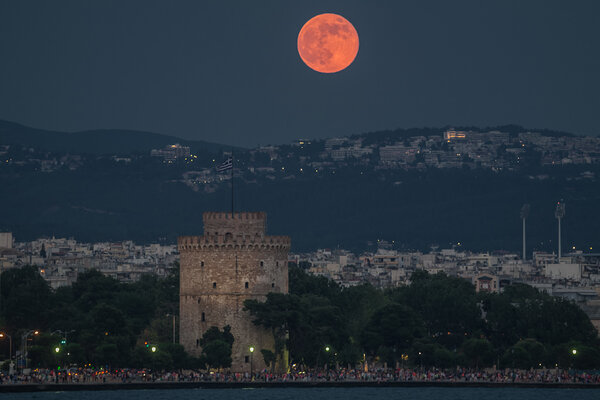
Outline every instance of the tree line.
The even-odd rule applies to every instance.
[[[506,287],[502,293],[476,293],[474,286],[468,281],[440,273],[433,275],[419,269],[411,275],[411,285],[385,290],[379,290],[370,285],[342,288],[326,278],[309,275],[299,268],[291,267],[290,272],[290,294],[269,294],[265,302],[249,300],[244,304],[253,317],[254,323],[271,329],[280,344],[276,350],[281,355],[285,345],[289,352],[291,362],[311,367],[323,367],[324,363],[355,366],[363,362],[374,362],[390,367],[401,366],[451,368],[457,366],[479,368],[495,365],[501,368],[568,368],[587,369],[600,368],[600,343],[597,332],[586,315],[575,303],[543,293],[528,285],[518,284]]]
[[[288,351],[290,362],[310,368],[322,368],[326,365],[357,366],[366,361],[390,367],[398,366],[451,368],[455,366],[479,368],[497,365],[502,368],[555,367],[585,369],[600,368],[600,341],[589,319],[577,305],[567,300],[550,296],[526,285],[510,285],[500,294],[476,293],[473,285],[464,279],[421,271],[413,272],[411,285],[385,290],[377,289],[368,284],[344,288],[325,278],[307,274],[303,269],[291,265],[289,271],[290,294],[270,293],[264,302],[249,299],[244,305],[255,323],[272,330],[276,340],[274,349],[256,349],[268,365],[275,365]],[[178,321],[173,332],[173,316],[178,317],[179,299],[179,280],[178,265],[164,278],[146,274],[136,283],[122,283],[95,270],[81,273],[74,285],[51,289],[36,267],[27,266],[4,271],[0,276],[0,353],[6,360],[27,344],[28,366],[54,368],[72,365],[112,368],[149,368],[157,370],[184,368],[228,368],[231,364],[231,348],[235,339],[228,327],[211,327],[201,339],[202,353],[198,358],[190,356],[178,343]]]

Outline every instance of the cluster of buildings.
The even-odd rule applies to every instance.
[[[236,154],[234,167],[247,183],[257,179],[294,179],[300,175],[330,172],[351,166],[358,166],[365,170],[420,170],[428,168],[483,168],[495,170],[517,169],[524,165],[579,165],[596,164],[600,162],[600,136],[562,136],[536,132],[524,132],[518,133],[497,131],[481,132],[450,129],[429,134],[407,136],[400,133],[377,136],[362,135],[315,140],[298,140],[291,145],[263,146]],[[150,156],[168,164],[181,163],[189,165],[180,181],[195,190],[210,191],[229,178],[217,172],[215,168],[221,161],[213,157],[200,159],[192,153],[190,147],[176,143],[160,149],[151,149]],[[78,170],[86,161],[85,156],[74,154],[58,154],[39,152],[32,148],[14,148],[9,145],[0,145],[0,159],[3,165],[21,168],[32,168],[37,171],[50,172],[61,169]],[[111,156],[114,162],[129,162],[141,156]]]
[[[477,253],[461,250],[460,244],[451,249],[433,250],[429,252],[403,252],[392,250],[389,243],[381,242],[378,251],[357,254],[341,249],[332,250],[320,249],[314,252],[288,255],[277,263],[290,262],[305,268],[311,274],[328,278],[346,288],[367,283],[379,288],[391,288],[410,284],[410,277],[415,270],[424,270],[434,274],[440,272],[465,279],[473,284],[478,291],[500,293],[508,284],[525,283],[551,295],[567,298],[576,302],[586,311],[595,325],[600,329],[600,253],[576,251],[559,257],[555,253],[533,252],[532,260],[525,260],[517,254],[502,251]],[[138,245],[130,241],[119,242],[81,243],[73,239],[57,238],[43,238],[28,242],[15,242],[10,232],[0,233],[0,271],[27,265],[37,265],[41,274],[53,288],[69,285],[76,281],[79,274],[91,269],[95,269],[122,282],[135,282],[145,273],[164,277],[180,258],[180,249],[175,245],[150,244]]]
[[[526,156],[534,152],[540,155],[540,165],[581,164],[591,164],[600,162],[600,138],[585,136],[548,136],[533,132],[524,132],[517,134],[497,131],[483,132],[447,130],[442,135],[414,136],[401,139],[391,143],[387,140],[377,143],[363,144],[364,138],[333,138],[325,141],[325,149],[318,157],[338,161],[354,160],[365,163],[376,162],[378,168],[400,168],[405,169],[430,167],[435,168],[460,168],[458,167],[501,169],[518,167]],[[373,158],[371,154],[378,154],[379,158]]]
[[[187,159],[192,157],[190,147],[186,146],[183,146],[178,143],[174,144],[168,145],[161,149],[155,149],[151,150],[151,156],[154,157],[161,158],[164,162],[171,163],[177,160]]]
[[[497,171],[517,169],[525,165],[545,166],[574,164],[583,165],[600,163],[600,137],[582,136],[550,136],[534,132],[513,133],[497,131],[484,132],[447,130],[440,134],[422,136],[398,137],[391,136],[374,139],[364,135],[360,136],[333,138],[317,141],[300,140],[291,145],[257,147],[236,158],[236,175],[251,183],[258,179],[294,179],[302,175],[332,172],[351,166],[357,166],[364,170],[422,170],[428,168],[483,168]],[[215,168],[215,159],[206,168],[184,172],[182,182],[195,190],[214,191],[219,184],[229,179],[228,174],[219,174]],[[592,172],[586,172],[581,178],[596,178]]]
[[[319,250],[311,253],[290,255],[290,261],[307,268],[308,273],[326,277],[345,287],[369,283],[380,288],[398,287],[409,284],[412,273],[418,269],[427,271],[433,274],[440,272],[465,279],[473,284],[477,291],[500,293],[508,284],[525,283],[551,295],[563,297],[577,302],[588,315],[596,327],[600,332],[600,254],[577,251],[558,258],[555,253],[534,252],[532,260],[524,260],[515,253],[499,252],[474,253],[453,248],[433,251],[428,253],[416,252],[400,252],[388,249],[380,249],[376,252],[357,255],[345,250]]]
[[[526,283],[549,293],[556,287],[593,288],[597,286],[600,291],[600,254],[577,251],[558,258],[556,253],[534,252],[532,260],[523,260],[519,255],[502,251],[479,253],[457,250],[457,248],[436,250],[428,253],[418,252],[402,252],[381,248],[374,253],[370,252],[357,255],[345,250],[332,250],[322,249],[309,253],[290,255],[290,261],[306,267],[309,273],[326,277],[345,287],[369,283],[376,287],[383,288],[403,286],[410,283],[410,276],[417,269],[424,270],[434,274],[439,272],[464,278],[475,284],[478,290],[500,292],[504,286],[517,282]],[[477,280],[483,276],[487,276],[493,281],[491,286],[484,288],[477,285]]]
[[[79,274],[95,268],[99,271],[122,282],[133,282],[139,280],[143,274],[152,274],[160,276],[167,275],[174,262],[179,260],[179,256],[175,245],[152,244],[148,245],[137,245],[130,241],[120,242],[80,243],[73,239],[57,238],[43,238],[28,242],[13,242],[12,233],[0,233],[0,271],[26,265],[33,265],[38,267],[42,276],[46,279],[52,288],[70,285],[76,281]]]

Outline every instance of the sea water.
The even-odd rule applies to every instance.
[[[0,394],[0,399],[11,399],[20,400],[29,399],[52,400],[159,400],[282,400],[303,399],[307,398],[311,400],[360,400],[373,399],[398,400],[562,400],[572,398],[579,400],[600,400],[600,389],[561,389],[517,388],[436,388],[427,387],[411,388],[371,388],[267,388],[245,389],[192,389],[89,391],[29,393],[12,393]]]

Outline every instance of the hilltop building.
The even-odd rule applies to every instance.
[[[0,232],[0,248],[4,248],[9,249],[13,248],[13,239],[12,232]]]
[[[177,238],[180,256],[180,342],[191,355],[200,356],[201,352],[200,340],[206,330],[213,326],[221,328],[229,324],[234,338],[232,353],[232,371],[244,372],[257,371],[266,367],[260,350],[266,349],[274,351],[274,339],[270,330],[254,325],[248,312],[243,310],[245,299],[265,300],[269,292],[288,293],[288,269],[287,262],[291,239],[286,236],[266,236],[266,213],[260,212],[225,213],[219,212],[208,212],[203,214],[204,236],[185,236]],[[250,346],[256,350],[250,353]]]
[[[161,149],[154,149],[150,152],[152,157],[158,157],[162,158],[165,162],[172,162],[178,159],[182,159],[190,156],[191,154],[190,147],[181,145],[177,143],[175,144],[169,145]]]

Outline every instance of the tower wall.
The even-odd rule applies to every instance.
[[[250,371],[252,361],[254,372],[266,367],[260,350],[267,349],[274,351],[274,339],[271,332],[253,324],[250,314],[243,310],[245,299],[254,299],[264,301],[269,292],[288,293],[288,272],[287,261],[290,244],[289,236],[265,236],[266,213],[235,213],[232,219],[229,213],[204,213],[205,234],[201,236],[186,236],[177,238],[180,255],[180,342],[191,355],[200,356],[201,352],[199,341],[205,331],[212,326],[223,327],[230,324],[234,340],[232,351],[232,371]],[[256,348],[254,354],[250,354],[249,346]]]

